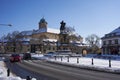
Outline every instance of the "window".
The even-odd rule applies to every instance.
[[[51,50],[51,47],[49,45],[49,50]]]
[[[112,44],[112,40],[109,40],[109,44]]]
[[[106,45],[106,41],[103,41],[103,45]]]
[[[55,50],[55,47],[53,47],[53,50]]]
[[[118,44],[118,39],[113,40],[115,41],[115,44]]]

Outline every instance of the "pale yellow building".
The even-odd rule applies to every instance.
[[[38,30],[34,30],[32,35],[32,39],[30,41],[31,48],[31,52],[46,53],[46,52],[55,51],[57,50],[57,42],[59,38],[59,35],[60,31],[56,29],[48,28],[47,23],[44,18],[42,18],[39,23],[39,29]]]
[[[60,29],[57,29],[49,28],[45,19],[43,18],[39,21],[38,25],[38,29],[36,30],[23,31],[19,34],[20,36],[16,45],[17,46],[13,46],[12,44],[8,46],[7,44],[6,48],[6,52],[9,53],[11,53],[15,51],[17,53],[25,53],[29,52],[34,53],[44,53],[42,54],[49,52],[54,52],[58,50],[68,50],[68,49],[72,51],[72,52],[79,53],[88,53],[86,52],[85,51],[87,47],[84,43],[83,45],[83,38],[79,35],[75,37],[75,34],[73,35],[66,33],[69,31],[66,31],[66,26],[64,22],[63,21],[59,24],[61,24],[59,28]]]

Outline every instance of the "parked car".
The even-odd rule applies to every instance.
[[[21,61],[21,56],[18,54],[12,54],[10,57],[10,62],[17,62]]]
[[[31,58],[31,54],[29,53],[24,53],[23,55],[23,59],[26,60],[30,60]]]

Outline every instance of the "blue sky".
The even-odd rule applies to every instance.
[[[63,19],[65,21],[67,26],[70,26],[75,28],[76,32],[82,36],[84,38],[91,34],[95,34],[101,37],[110,32],[116,28],[120,26],[120,0],[0,0],[0,24],[7,24],[9,23],[13,25],[12,27],[2,26],[0,26],[0,37],[7,34],[8,33],[14,31],[22,31],[29,30],[38,29],[38,23],[42,17],[44,17],[48,23],[48,27],[50,28],[54,28],[59,29],[60,25],[60,23]]]

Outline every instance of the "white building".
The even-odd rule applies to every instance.
[[[118,27],[118,28],[107,34],[105,34],[105,36],[101,38],[102,40],[102,53],[105,54],[120,54],[120,27]]]

